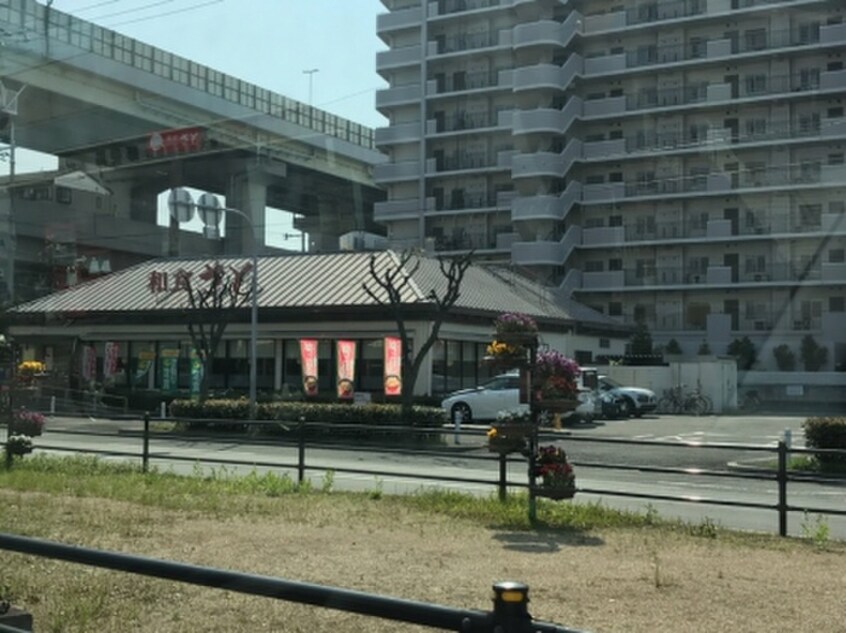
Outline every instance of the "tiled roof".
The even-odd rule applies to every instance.
[[[365,307],[378,305],[363,288],[365,281],[374,291],[378,291],[369,274],[371,256],[377,273],[382,274],[399,266],[399,256],[391,251],[358,252],[260,257],[258,261],[259,279],[259,308]],[[150,281],[153,274],[167,274],[167,287],[172,288],[179,272],[183,271],[197,275],[214,260],[193,258],[152,260],[89,282],[16,306],[11,312],[19,314],[62,313],[111,314],[115,313],[180,310],[188,307],[186,292],[181,291],[151,292]],[[571,322],[576,319],[611,326],[616,322],[584,306],[572,303],[569,308],[541,286],[514,273],[491,270],[474,265],[467,270],[455,310],[496,314],[507,311],[521,312],[549,320]],[[442,291],[446,286],[437,260],[423,258],[409,286],[403,290],[403,301],[408,304],[427,303],[430,290]],[[237,270],[250,262],[249,256],[217,259],[227,269]]]

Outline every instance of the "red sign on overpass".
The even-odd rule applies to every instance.
[[[195,152],[202,149],[205,138],[204,129],[199,127],[191,127],[151,133],[147,141],[147,151],[149,155],[158,156],[163,156]]]

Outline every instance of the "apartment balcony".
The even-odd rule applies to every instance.
[[[581,198],[581,184],[575,181],[571,181],[563,193],[558,195],[518,196],[511,201],[511,216],[513,222],[543,220],[564,221],[573,205]]]
[[[419,122],[408,123],[379,128],[375,129],[374,140],[376,147],[383,147],[397,144],[415,142],[420,141],[422,137],[421,130],[421,126]]]
[[[384,40],[392,33],[403,30],[422,27],[423,13],[422,5],[416,6],[377,15],[377,35]]]
[[[510,128],[512,115],[511,111],[470,113],[463,111],[458,111],[436,119],[432,119],[427,122],[427,135],[440,134],[497,128]]]
[[[384,201],[374,203],[374,219],[376,222],[416,218],[420,217],[421,213],[420,202],[417,197],[409,199]],[[434,198],[426,198],[426,203],[427,209],[433,209],[435,204]]]
[[[500,90],[511,90],[513,85],[512,75],[513,71],[509,68],[489,71],[470,73],[460,73],[451,75],[443,74],[434,79],[428,80],[426,84],[426,95],[430,97],[434,96],[470,92],[479,92],[493,89]]]
[[[445,16],[482,10],[510,6],[512,0],[439,0],[436,2],[430,2],[429,16],[432,18],[439,16]]]
[[[546,89],[561,92],[565,91],[576,77],[583,75],[583,59],[581,55],[575,53],[570,55],[564,65],[544,64],[515,68],[513,73],[514,92],[530,90]]]
[[[582,282],[581,289],[586,291],[616,289],[623,288],[625,284],[624,275],[624,271],[609,271],[589,272],[581,271]]]
[[[547,152],[539,152],[531,154],[516,154],[512,159],[512,178],[516,179],[520,178],[547,177],[555,178],[562,177],[567,173],[574,162],[582,158],[582,142],[574,138],[567,145],[561,153]]]
[[[426,160],[426,175],[440,174],[450,172],[492,170],[501,170],[510,169],[513,151],[504,151],[496,153],[476,152],[466,152],[462,151],[452,153],[448,155],[440,155]]]
[[[422,97],[422,91],[419,83],[410,85],[400,86],[377,90],[375,102],[377,110],[403,105],[418,104]]]
[[[377,184],[413,180],[419,178],[421,174],[421,163],[418,161],[400,161],[402,162],[378,164],[374,166],[374,180]]]
[[[511,123],[512,132],[514,136],[539,133],[560,135],[565,133],[576,119],[583,116],[583,102],[581,98],[573,95],[562,109],[543,108],[531,110],[514,110]]]
[[[484,193],[466,193],[462,190],[455,190],[455,193],[440,201],[436,197],[435,211],[454,211],[477,210],[494,210],[507,208],[507,205],[500,205],[501,199],[496,192]]]
[[[563,264],[581,239],[581,232],[579,227],[571,226],[561,240],[556,241],[550,240],[521,241],[512,243],[511,256],[512,262],[517,265],[534,266],[541,265],[558,266]]]
[[[377,52],[376,61],[376,71],[378,73],[403,67],[419,65],[422,61],[422,48],[419,44],[406,47],[393,49],[386,51],[381,51]]]
[[[518,50],[529,47],[548,46],[564,48],[568,46],[577,33],[581,33],[582,16],[580,12],[573,10],[563,22],[551,20],[544,20],[532,23],[520,24],[514,27],[512,37],[514,50]]]
[[[476,50],[481,50],[500,47],[510,48],[512,44],[512,38],[511,29],[503,29],[495,32],[485,33],[468,33],[462,32],[452,36],[429,42],[428,52],[432,56],[448,55],[460,53],[466,53]]]

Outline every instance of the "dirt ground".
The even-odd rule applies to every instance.
[[[695,537],[653,529],[563,533],[503,531],[465,521],[426,515],[401,507],[387,498],[351,500],[341,495],[281,497],[257,513],[231,518],[167,511],[127,503],[0,490],[0,531],[19,531],[37,516],[37,535],[60,541],[467,608],[489,610],[492,582],[514,579],[529,584],[532,616],[573,628],[601,632],[846,632],[846,548],[841,544],[816,545],[764,538],[748,539]],[[0,587],[9,587],[18,605],[34,613],[37,631],[139,631],[148,632],[227,631],[387,631],[423,629],[325,609],[320,609],[3,552],[0,556]]]

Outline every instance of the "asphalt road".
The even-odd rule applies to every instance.
[[[736,473],[756,473],[763,461],[772,462],[776,454],[750,450],[746,445],[773,448],[789,428],[793,447],[803,447],[802,418],[771,416],[746,417],[728,416],[689,417],[681,416],[657,416],[565,428],[541,442],[556,441],[563,445],[576,466],[578,487],[577,502],[597,501],[609,506],[643,513],[650,507],[661,515],[699,524],[712,523],[730,528],[775,533],[778,529],[778,516],[774,509],[754,509],[712,504],[708,500],[775,505],[777,501],[777,484],[774,479],[737,479]],[[323,468],[335,469],[334,488],[354,490],[380,490],[387,494],[412,492],[426,486],[454,489],[481,495],[494,494],[499,465],[486,450],[482,428],[471,435],[462,435],[458,445],[452,432],[445,433],[445,450],[437,454],[398,453],[375,449],[366,451],[308,446],[306,456],[307,476],[318,487],[323,481]],[[217,438],[154,439],[151,443],[153,463],[157,468],[193,473],[199,460],[243,461],[250,465],[226,467],[239,472],[270,469],[296,477],[296,446],[275,442],[258,445],[244,443],[240,437]],[[68,450],[92,449],[141,455],[140,423],[55,418],[48,421],[46,434],[35,441],[37,445]],[[798,507],[846,510],[846,482],[826,484],[789,482],[788,504]],[[816,514],[789,513],[788,533],[800,537],[815,527]],[[832,538],[846,539],[846,517],[824,517]],[[526,463],[518,460],[508,464],[509,481],[526,482]],[[684,469],[712,472],[710,476],[671,472],[654,472],[654,469]],[[636,498],[644,494],[668,497],[686,497],[688,502]],[[108,437],[64,433],[60,431],[109,433]],[[645,441],[643,445],[613,443],[620,439]],[[473,483],[448,480],[473,479]],[[445,480],[420,479],[436,476]],[[669,446],[654,445],[665,441]]]

